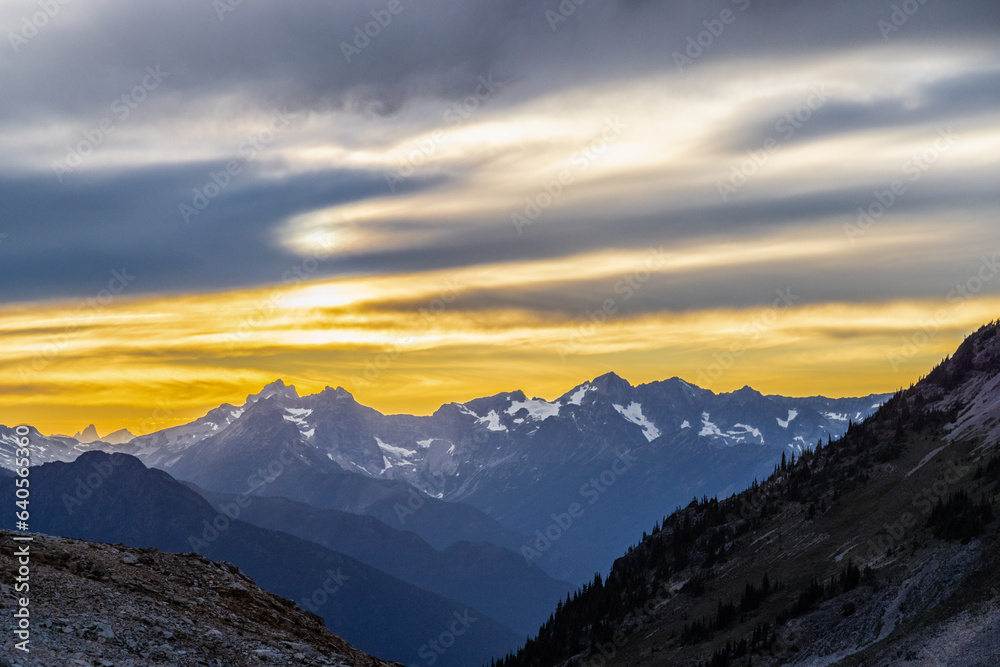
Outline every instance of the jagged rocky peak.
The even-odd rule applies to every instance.
[[[342,387],[332,388],[327,385],[319,395],[324,398],[335,400],[355,400],[353,395],[348,391]]]
[[[632,387],[630,383],[612,371],[599,376],[592,380],[591,383],[601,389],[620,388],[631,389]]]
[[[692,391],[707,391],[677,376],[672,377],[663,381],[664,384],[678,387]]]
[[[740,403],[751,401],[754,401],[765,398],[761,393],[748,385],[744,385],[743,387],[729,394],[730,397]]]
[[[601,397],[607,400],[623,398],[631,395],[633,388],[630,383],[613,372],[608,372],[596,378],[589,383]]]
[[[970,381],[994,376],[1000,368],[1000,328],[1000,320],[983,326],[965,339],[956,352],[929,373],[923,385],[929,385],[948,391]]]
[[[638,385],[636,389],[639,395],[643,396],[646,402],[662,402],[680,405],[697,401],[705,401],[716,395],[709,390],[699,387],[688,382],[679,377],[675,376],[665,380],[658,380]]]
[[[487,397],[478,398],[459,405],[459,408],[465,408],[480,416],[487,415],[491,410],[500,413],[507,411],[508,407],[516,403],[525,403],[528,399],[522,390],[517,390],[512,392],[503,392]]]
[[[298,398],[298,394],[294,385],[287,385],[281,378],[267,385],[258,394],[249,394],[245,403],[248,405],[276,396],[280,398],[291,399]]]
[[[994,442],[1000,437],[1000,335],[1000,322],[995,322],[981,328],[967,338],[954,354],[939,365],[916,388],[923,401],[942,408],[957,410],[958,416],[950,435],[951,439],[960,438],[981,437]]]

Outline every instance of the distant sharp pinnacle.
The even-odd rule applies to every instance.
[[[82,443],[90,443],[99,440],[99,436],[97,431],[95,425],[91,424],[81,432],[79,432],[74,435],[74,439]]]

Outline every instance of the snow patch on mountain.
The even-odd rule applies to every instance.
[[[415,443],[420,447],[425,449],[429,448],[431,444],[436,438],[428,438],[424,440],[419,440]]]
[[[573,405],[582,405],[582,401],[587,392],[592,391],[597,391],[598,388],[593,386],[588,383],[588,384],[583,385],[574,392],[568,400],[568,404]]]
[[[283,418],[287,421],[289,421],[301,426],[308,426],[308,422],[301,416],[292,413],[283,415]]]
[[[627,408],[617,404],[613,404],[614,409],[620,413],[626,420],[641,427],[644,435],[649,442],[660,436],[660,432],[657,427],[644,416],[641,405],[636,402],[631,402]]]
[[[220,411],[216,414],[214,420],[208,418],[207,414],[202,423],[210,430],[212,434],[224,429],[234,422],[244,413],[244,409],[235,409],[226,413]],[[197,435],[193,436],[197,439]]]
[[[464,404],[458,403],[453,403],[462,413],[473,417],[478,420],[480,419],[480,415],[473,411]]]
[[[680,426],[681,429],[690,428],[691,428],[689,421],[685,419]]]
[[[541,399],[528,399],[524,401],[513,401],[511,405],[505,412],[509,415],[513,415],[520,411],[522,408],[527,410],[530,418],[534,420],[544,420],[550,417],[559,415],[561,405],[558,401],[551,403]]]
[[[777,423],[783,428],[788,428],[789,424],[798,416],[798,411],[793,409],[789,409],[787,419],[783,420],[779,418],[776,418]]]
[[[485,417],[478,418],[477,423],[485,423],[488,430],[493,431],[505,432],[509,429],[500,422],[500,415],[495,410],[491,410]]]
[[[710,421],[710,414],[707,412],[702,412],[702,428],[698,436],[706,437],[715,435],[724,437],[724,435],[720,429],[716,425]]]
[[[315,428],[310,428],[310,424],[304,418],[312,414],[312,409],[285,408],[286,414],[282,415],[283,419],[295,423],[302,436],[307,439],[312,438],[315,432]]]
[[[411,457],[417,454],[416,450],[411,450],[382,442],[378,437],[375,437],[376,442],[381,450],[385,453],[391,454],[397,457]]]
[[[840,413],[826,412],[821,414],[825,417],[830,420],[839,421],[848,421],[849,417],[846,413]]]
[[[734,428],[742,428],[745,434],[750,434],[759,440],[762,445],[764,441],[763,436],[759,429],[752,426],[740,423],[734,424]],[[733,431],[728,432],[732,435],[737,435],[737,432]]]

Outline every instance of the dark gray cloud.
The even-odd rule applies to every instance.
[[[478,76],[488,72],[526,79],[545,71],[540,85],[637,75],[675,66],[670,57],[727,9],[737,18],[699,56],[698,63],[733,57],[772,57],[778,67],[800,53],[813,53],[882,43],[877,20],[891,18],[893,1],[824,4],[771,0],[718,0],[693,6],[677,2],[584,3],[562,21],[551,23],[549,11],[562,17],[558,0],[535,4],[516,0],[449,2],[442,0],[400,0],[401,10],[372,38],[356,38],[363,48],[346,58],[341,44],[353,44],[359,30],[384,13],[389,1],[280,3],[246,0],[219,18],[213,4],[199,0],[157,0],[141,3],[112,2],[66,7],[14,53],[9,47],[0,53],[0,75],[6,89],[19,92],[0,101],[3,117],[54,113],[71,116],[98,111],[136,84],[146,66],[160,65],[172,73],[171,90],[183,100],[230,91],[242,93],[266,108],[325,109],[355,106],[392,112],[414,95],[463,96]],[[967,1],[925,4],[892,39],[942,39],[959,33],[967,38],[994,37],[1000,24],[996,3]],[[24,5],[25,16],[38,9],[33,3]],[[14,26],[18,10],[9,8]]]
[[[673,1],[587,2],[565,17],[562,2],[401,0],[402,10],[346,60],[342,47],[385,11],[388,1],[278,3],[247,0],[219,18],[212,3],[201,0],[156,0],[140,3],[110,2],[68,5],[15,53],[8,43],[0,54],[0,134],[62,121],[90,126],[108,112],[112,102],[141,81],[148,66],[171,72],[160,96],[143,109],[147,120],[186,118],[196,124],[206,112],[221,122],[248,109],[347,110],[364,115],[393,115],[418,98],[460,99],[488,72],[513,83],[498,104],[659,72],[677,73],[673,57],[725,9],[737,16],[684,73],[696,81],[702,67],[765,58],[775,69],[794,64],[799,56],[871,48],[872,58],[888,41],[915,45],[995,39],[1000,23],[995,1],[928,2],[885,40],[877,21],[891,19],[894,1],[827,3],[781,0],[719,0],[695,5]],[[60,183],[50,174],[10,170],[0,178],[0,201],[4,201],[0,271],[4,301],[87,296],[100,289],[111,269],[136,268],[135,293],[207,290],[275,283],[298,259],[276,242],[275,234],[289,217],[333,205],[387,196],[382,172],[324,170],[278,178],[255,163],[188,225],[177,210],[220,164],[191,162],[138,168],[81,170]],[[606,248],[639,248],[709,236],[743,235],[852,219],[857,206],[870,204],[874,185],[848,188],[832,183],[825,192],[806,195],[767,190],[752,182],[730,206],[706,202],[712,192],[674,202],[657,214],[636,215],[626,207],[600,214],[552,211],[518,236],[505,210],[491,219],[372,222],[372,234],[418,233],[403,246],[391,244],[328,261],[316,275],[401,272],[521,259],[542,259]],[[795,137],[795,142],[859,130],[954,121],[996,110],[1000,76],[996,70],[937,77],[924,84],[915,107],[889,95],[866,102],[831,100]],[[920,216],[949,210],[996,211],[996,173],[934,174],[899,202],[891,214]],[[752,149],[773,132],[776,109],[763,109],[741,126],[720,133],[721,146]],[[435,192],[462,179],[460,174],[426,174],[406,180],[402,190]],[[716,303],[746,303],[754,289],[707,281],[723,294]],[[16,32],[18,10],[30,15],[37,5],[25,3],[4,10]],[[574,310],[578,304],[569,296],[550,307]],[[663,308],[684,308],[682,301],[666,299]],[[845,278],[846,291],[864,291]],[[168,146],[176,137],[155,138]],[[14,165],[27,156],[11,155]]]
[[[802,258],[695,269],[669,274],[647,274],[645,261],[637,260],[634,269],[608,278],[576,278],[572,275],[545,285],[514,288],[465,290],[449,311],[487,312],[492,309],[523,309],[557,319],[581,319],[590,311],[600,310],[610,298],[615,316],[630,317],[662,312],[680,312],[719,308],[767,307],[790,290],[795,305],[816,305],[826,303],[880,303],[897,299],[932,299],[946,306],[950,295],[954,300],[956,286],[966,285],[983,265],[979,258],[957,262],[951,257],[912,256],[883,247],[873,250],[859,246],[856,255],[843,257],[841,262]],[[426,306],[426,298],[379,303],[376,309],[412,313]],[[1000,296],[1000,281],[988,280],[973,296]],[[985,255],[990,261],[1000,250],[999,244]],[[857,261],[865,263],[865,271],[854,268]]]
[[[761,109],[743,125],[721,129],[722,147],[736,151],[759,150],[769,138],[785,147],[833,136],[883,129],[917,128],[928,125],[959,128],[970,119],[994,113],[1000,108],[1000,64],[994,69],[940,77],[917,86],[904,97],[897,91],[884,91],[882,96],[867,102],[837,98],[835,93],[827,92],[807,93],[798,104],[775,105],[771,108]],[[937,137],[930,133],[931,142]]]
[[[159,167],[101,176],[81,173],[55,187],[51,176],[0,177],[0,200],[5,202],[9,231],[1,249],[5,257],[0,267],[5,300],[14,301],[52,297],[88,297],[101,289],[111,271],[124,267],[137,277],[128,292],[208,291],[220,288],[281,282],[283,274],[303,259],[287,251],[275,240],[274,231],[287,217],[306,211],[369,197],[385,188],[382,174],[336,170],[320,171],[291,179],[261,178],[259,166],[251,165],[187,224],[180,210],[180,203],[191,204],[194,188],[202,189],[210,182],[209,173],[222,170],[219,164],[194,163],[177,167]]]
[[[1,248],[8,258],[0,265],[0,277],[8,302],[62,296],[86,297],[101,288],[111,270],[126,267],[138,275],[129,293],[211,290],[277,283],[290,268],[303,260],[280,245],[274,233],[289,217],[329,206],[385,196],[382,172],[323,171],[274,180],[252,165],[186,224],[178,205],[192,203],[192,188],[203,188],[220,165],[199,163],[105,175],[80,174],[54,189],[51,176],[0,178],[0,196],[14,225]],[[745,203],[702,203],[651,215],[634,215],[625,208],[613,214],[586,215],[579,211],[547,212],[518,234],[506,211],[498,212],[495,219],[445,220],[390,220],[365,224],[366,233],[391,239],[395,233],[407,234],[407,243],[381,244],[359,253],[340,252],[317,269],[314,277],[360,274],[390,274],[474,266],[489,263],[550,259],[597,250],[640,250],[650,247],[676,248],[697,240],[742,238],[817,227],[848,243],[842,225],[856,222],[858,208],[873,204],[875,191],[868,187],[833,187],[823,192],[795,196],[775,193],[754,200],[751,186],[747,186]],[[955,211],[995,211],[1000,205],[1000,188],[989,188],[997,173],[929,174],[894,204],[886,220],[918,218]],[[899,281],[871,281],[854,294],[860,298],[887,296],[898,288]],[[408,179],[405,187],[436,192],[442,183],[434,177]],[[739,302],[738,291],[723,289],[722,305]]]
[[[212,3],[201,0],[156,1],[147,3],[108,2],[82,9],[84,20],[68,6],[13,56],[10,50],[3,54],[2,76],[6,86],[22,91],[18,98],[6,97],[0,104],[4,116],[48,114],[71,116],[97,113],[138,82],[147,66],[160,66],[171,73],[170,93],[188,100],[234,91],[265,108],[314,109],[325,110],[351,106],[390,112],[414,95],[462,93],[478,75],[491,71],[504,56],[526,10],[522,3],[476,1],[458,4],[435,1],[401,0],[402,10],[373,38],[357,39],[363,46],[348,62],[341,43],[355,44],[356,32],[386,10],[387,3],[298,2],[291,5],[249,0],[218,18]]]

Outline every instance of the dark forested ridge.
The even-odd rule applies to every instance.
[[[963,439],[948,438],[956,421],[975,419],[975,412],[993,409],[1000,364],[1000,325],[985,325],[918,384],[893,396],[877,413],[861,424],[852,423],[843,439],[818,443],[800,457],[785,457],[768,478],[729,498],[697,498],[660,521],[616,562],[606,580],[599,576],[560,603],[535,637],[516,653],[494,662],[494,667],[537,667],[599,665],[782,665],[788,657],[837,652],[842,665],[902,640],[921,623],[943,623],[953,614],[977,602],[983,576],[998,581],[992,561],[997,534],[995,490],[1000,477],[996,438],[966,433]],[[891,598],[901,595],[928,598],[939,618],[926,611],[918,618],[892,607]],[[957,560],[952,570],[932,576],[930,567]],[[925,593],[932,579],[939,593]],[[914,582],[913,571],[925,578]]]

